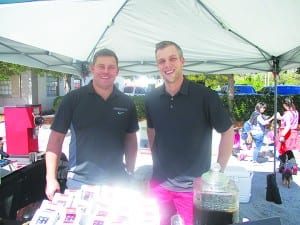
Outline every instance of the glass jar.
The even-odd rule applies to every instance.
[[[194,225],[226,225],[235,223],[239,222],[239,191],[236,185],[233,180],[229,179],[224,173],[220,172],[220,164],[214,164],[211,169],[200,177],[195,179],[194,184]]]

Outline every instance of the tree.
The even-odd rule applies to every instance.
[[[0,61],[0,80],[8,80],[13,75],[20,75],[27,70],[30,70],[37,75],[42,76],[46,75],[44,74],[49,74],[52,76],[61,78],[61,77],[65,76],[65,74],[60,72],[48,70],[41,69],[37,68],[33,68],[21,65],[9,63],[4,62]]]
[[[65,74],[64,79],[64,85],[65,93],[69,93],[71,90],[71,79],[72,75],[70,74]]]
[[[67,93],[71,91],[71,79],[72,75],[71,74],[67,74],[55,71],[47,70],[36,68],[31,68],[29,67],[16,64],[9,63],[3,62],[0,61],[0,81],[3,80],[9,80],[11,76],[16,75],[20,75],[27,70],[30,70],[35,74],[42,77],[46,75],[46,74],[50,76],[59,78],[64,80],[65,84],[64,86],[65,88],[65,92]]]
[[[228,82],[228,76],[226,75],[215,75],[217,74],[212,75],[208,74],[204,75],[205,74],[200,74],[194,75],[196,74],[192,74],[190,75],[186,75],[187,79],[195,81],[197,83],[201,83],[208,87],[215,90],[221,86],[226,85]]]
[[[234,92],[234,86],[235,82],[234,80],[234,76],[233,74],[229,74],[228,77],[228,107],[230,108],[228,108],[230,116],[233,118],[233,108]]]
[[[12,75],[22,75],[20,74],[28,69],[28,68],[24,66],[3,62],[0,61],[0,80],[9,80]]]

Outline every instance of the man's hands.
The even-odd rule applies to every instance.
[[[54,195],[56,192],[60,192],[60,186],[57,180],[58,179],[47,179],[45,193],[47,197],[50,201],[53,199]]]

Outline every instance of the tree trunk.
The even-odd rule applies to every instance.
[[[69,93],[71,90],[71,79],[72,75],[70,74],[65,74],[64,78],[64,82],[65,86],[64,84],[65,93]]]
[[[233,107],[234,91],[234,85],[235,81],[234,80],[234,76],[233,74],[229,74],[228,77],[228,104],[230,116],[232,117],[233,121],[235,121],[234,115],[233,112]]]

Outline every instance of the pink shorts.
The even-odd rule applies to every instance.
[[[193,225],[193,192],[177,192],[168,190],[161,186],[155,181],[152,180],[150,181],[151,195],[156,198],[159,205],[160,211],[160,225],[170,225],[171,217],[176,214],[179,214],[183,220],[185,225]]]

